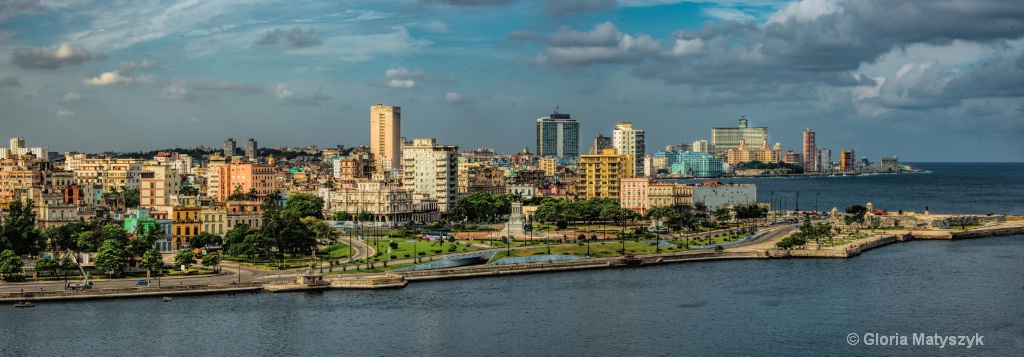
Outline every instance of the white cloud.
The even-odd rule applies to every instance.
[[[72,111],[64,109],[60,109],[56,114],[56,118],[64,119],[74,117],[75,113]]]
[[[68,92],[61,100],[64,102],[79,102],[83,100],[84,99],[82,95],[76,92]]]
[[[462,102],[463,98],[459,93],[455,92],[447,92],[445,95],[445,102],[449,104],[458,104]]]
[[[398,67],[400,68],[389,69],[385,71],[385,80],[384,82],[386,86],[394,88],[411,88],[415,86],[416,82],[415,80],[422,77],[422,71],[419,70],[411,71],[404,67]]]
[[[81,45],[76,43],[70,43],[66,42],[59,45],[55,48],[45,47],[41,47],[15,50],[13,54],[13,63],[20,67],[28,69],[55,69],[68,66],[78,66],[90,60],[107,58],[104,54],[100,53],[94,54]]]
[[[784,9],[773,14],[766,23],[771,24],[775,23],[784,24],[788,22],[810,22],[815,20],[821,16],[841,12],[840,6],[838,4],[838,0],[805,0],[794,2],[787,5]]]
[[[136,83],[150,83],[153,81],[153,77],[148,75],[134,77],[122,75],[118,70],[109,72],[105,72],[98,76],[84,80],[83,83],[90,85],[94,85],[99,86],[120,84],[123,85],[128,85]]]
[[[756,21],[755,17],[735,8],[713,7],[701,9],[701,12],[704,16],[727,21],[737,21],[741,22],[752,21]]]
[[[275,96],[280,100],[286,100],[294,98],[294,94],[289,88],[287,84],[281,83],[277,83],[279,84],[275,84],[274,89]]]
[[[161,99],[170,100],[191,100],[195,98],[189,91],[185,81],[173,81],[161,91],[160,96]]]

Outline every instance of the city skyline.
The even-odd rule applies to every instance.
[[[853,148],[873,160],[896,155],[903,161],[1020,161],[1024,124],[1024,4],[996,1],[931,2],[857,1],[723,1],[695,2],[664,0],[581,1],[433,0],[378,2],[310,2],[293,8],[271,3],[226,1],[174,4],[17,2],[0,8],[0,136],[17,137],[55,152],[144,151],[175,147],[220,146],[226,138],[255,138],[264,146],[369,146],[367,107],[379,102],[404,108],[402,137],[429,138],[467,150],[485,146],[507,153],[535,147],[535,121],[558,107],[580,121],[581,154],[598,133],[609,137],[617,122],[629,121],[645,133],[649,153],[669,145],[711,139],[711,127],[732,127],[739,116],[771,129],[770,142],[781,142],[787,150],[800,150],[804,128],[815,130],[817,147],[839,151]]]

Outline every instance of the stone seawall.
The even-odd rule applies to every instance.
[[[975,229],[964,231],[953,231],[949,232],[953,240],[954,239],[969,239],[991,237],[999,236],[1018,235],[1024,234],[1024,226],[1019,227],[1006,227],[984,228]]]
[[[263,289],[263,283],[244,283],[240,284],[223,284],[176,286],[157,288],[151,287],[139,288],[82,290],[78,292],[66,291],[51,291],[16,293],[0,293],[0,302],[7,303],[21,301],[62,301],[131,298],[198,295],[246,292],[257,292]]]

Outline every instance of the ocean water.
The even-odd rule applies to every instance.
[[[32,309],[0,308],[0,356],[61,355],[218,355],[388,355],[468,356],[579,355],[639,356],[659,355],[1019,355],[1024,349],[1024,235],[959,241],[914,241],[889,245],[846,260],[799,259],[699,262],[646,267],[414,283],[403,289],[375,291],[332,291],[317,293],[247,294],[181,297],[165,303],[156,298],[42,304]],[[878,208],[920,210],[927,204],[933,212],[995,212],[1020,214],[1021,166],[997,164],[919,164],[933,173],[835,178],[753,179],[779,193],[801,190],[801,210],[806,186],[840,207],[869,200]],[[914,334],[982,336],[983,346],[912,346],[867,344],[870,336],[910,336]],[[851,333],[859,338],[855,345],[848,342]]]
[[[854,176],[746,178],[736,178],[722,179],[723,182],[752,183],[757,184],[758,202],[773,202],[773,209],[792,209],[828,211],[835,207],[841,211],[846,207],[857,204],[864,205],[870,201],[876,209],[911,211],[921,213],[927,208],[931,213],[964,213],[985,214],[990,213],[1024,215],[1024,163],[909,163],[914,168],[928,171],[924,173],[883,174],[870,174]],[[681,182],[699,182],[704,180],[677,180]]]

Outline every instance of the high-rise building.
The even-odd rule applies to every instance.
[[[785,151],[783,158],[783,162],[787,164],[800,165],[802,166],[803,162],[801,158],[801,153],[794,151]]]
[[[572,119],[568,113],[559,113],[557,109],[548,117],[537,118],[536,131],[537,157],[574,158],[579,158],[579,121],[576,119]]]
[[[693,142],[691,147],[693,152],[709,152],[709,145],[707,140],[698,140]]]
[[[226,158],[230,158],[235,155],[234,154],[236,149],[236,143],[233,138],[228,138],[224,143],[223,152],[223,156]]]
[[[412,145],[402,147],[402,182],[404,188],[411,188],[414,192],[424,194],[429,198],[437,200],[438,210],[443,213],[454,207],[458,198],[458,146],[438,146],[434,138],[415,138]]]
[[[270,164],[243,163],[241,164],[223,164],[218,166],[219,186],[217,199],[221,202],[227,201],[230,196],[235,193],[240,193],[244,194],[254,190],[257,196],[261,198],[265,197],[274,191],[274,166]]]
[[[803,166],[805,171],[815,172],[819,171],[818,164],[817,151],[815,139],[815,132],[808,127],[803,133]]]
[[[597,197],[619,199],[622,179],[631,178],[635,171],[633,165],[633,156],[621,154],[615,148],[603,149],[600,153],[581,155],[577,168],[579,175],[577,190],[580,199],[586,199]]]
[[[832,165],[831,150],[826,148],[819,148],[818,151],[818,160],[819,158],[818,170],[822,172],[832,172]]]
[[[394,169],[402,166],[403,143],[401,133],[401,108],[396,106],[386,106],[379,103],[370,107],[370,146],[371,152],[377,161],[380,171],[389,172]]]
[[[604,149],[609,148],[613,148],[612,137],[607,137],[602,134],[598,134],[594,139],[593,153],[600,153]]]
[[[634,170],[633,177],[644,177],[644,165],[643,161],[645,153],[645,131],[633,129],[631,122],[620,122],[616,124],[616,128],[613,132],[613,146],[620,154],[632,156],[633,160],[633,166]]]
[[[249,138],[245,145],[245,157],[252,162],[257,162],[258,149],[257,143],[253,138]]]
[[[741,116],[738,127],[734,128],[713,128],[711,145],[714,146],[714,153],[718,154],[727,152],[738,148],[742,139],[745,139],[747,143],[760,143],[768,139],[767,127],[748,127],[748,122],[746,118]]]
[[[851,149],[847,150],[841,150],[841,158],[840,165],[841,171],[846,172],[852,172],[855,167],[855,149]]]

